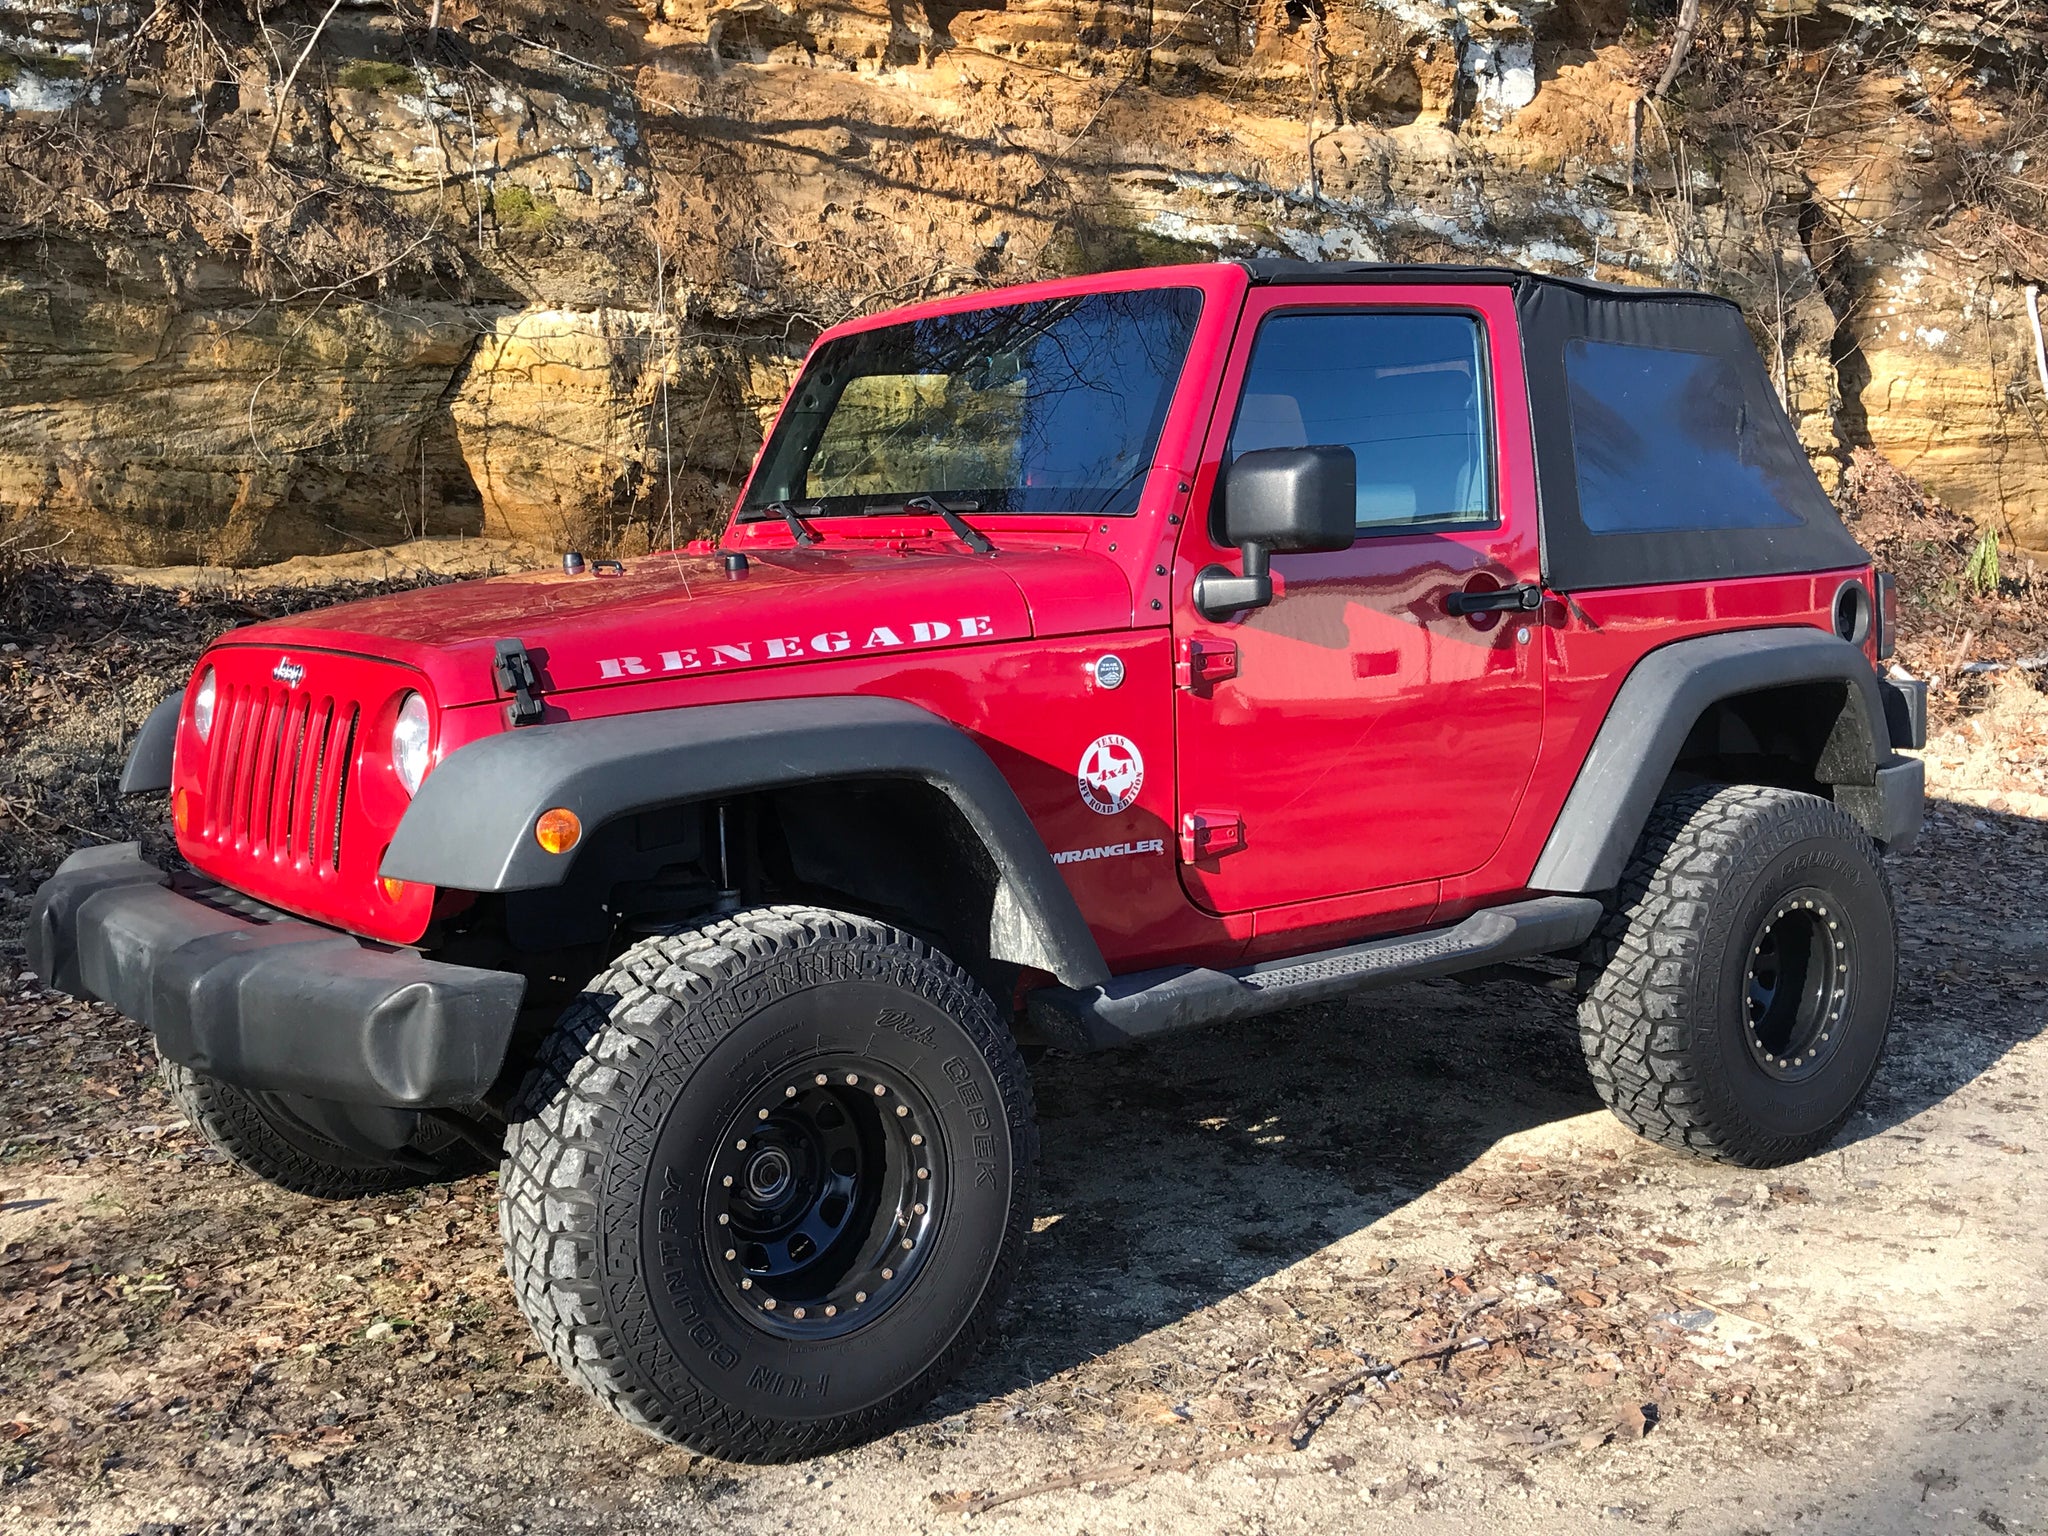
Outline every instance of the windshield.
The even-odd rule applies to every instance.
[[[958,511],[1130,514],[1135,509],[1201,306],[1199,289],[1173,288],[1104,293],[963,312],[858,333],[830,341],[815,352],[770,440],[741,512],[749,516],[786,501],[809,517],[899,508],[911,496],[937,496]]]

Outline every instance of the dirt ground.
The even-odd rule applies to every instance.
[[[1579,1531],[1593,1524],[1699,1532],[2048,1532],[2048,1278],[2041,1263],[2048,1151],[2048,700],[2015,674],[1928,753],[1936,798],[1926,841],[1894,866],[1906,947],[1892,1049],[1872,1097],[1826,1156],[1766,1175],[1705,1164],[1638,1142],[1600,1109],[1580,1062],[1567,1001],[1517,984],[1426,983],[1110,1056],[1039,1063],[1046,1188],[1028,1263],[995,1341],[924,1418],[880,1443],[796,1467],[734,1467],[646,1441],[600,1412],[541,1359],[500,1274],[493,1178],[340,1205],[291,1197],[241,1176],[187,1131],[157,1087],[147,1037],[106,1010],[52,997],[0,965],[0,1531],[130,1536],[241,1532],[1025,1532]],[[139,684],[136,669],[106,671],[104,638],[37,650],[33,678],[76,677],[27,711]],[[49,776],[30,807],[112,831]],[[156,647],[131,614],[125,631],[152,666]]]

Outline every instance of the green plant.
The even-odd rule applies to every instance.
[[[425,84],[411,68],[391,62],[371,59],[357,59],[349,62],[340,69],[335,79],[342,89],[380,94],[420,92]]]
[[[2001,578],[1998,537],[1994,531],[1986,530],[1981,534],[1966,563],[1964,570],[1964,580],[1973,593],[1983,596],[1995,596],[1999,590]]]
[[[493,188],[491,195],[493,213],[500,230],[523,235],[538,235],[562,219],[562,212],[558,205],[544,196],[538,197],[524,186],[508,185]]]

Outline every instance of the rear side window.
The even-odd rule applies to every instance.
[[[1318,311],[1270,316],[1259,328],[1228,448],[1231,456],[1264,448],[1351,446],[1357,461],[1357,525],[1366,532],[1493,523],[1496,517],[1482,336],[1475,317],[1450,313]]]
[[[1565,346],[1565,365],[1581,520],[1594,535],[1735,529],[1795,525],[1801,521],[1789,508],[1810,494],[1811,471],[1780,418],[1750,409],[1738,372],[1726,358],[1711,354],[1580,339]]]

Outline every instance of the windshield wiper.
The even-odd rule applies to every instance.
[[[818,535],[810,529],[788,500],[778,500],[766,504],[759,510],[763,513],[778,516],[784,521],[796,543],[802,546],[811,546],[820,542]],[[764,519],[757,517],[747,520],[758,521]]]
[[[903,504],[904,509],[929,512],[941,518],[955,535],[977,554],[992,555],[997,553],[996,548],[986,535],[971,526],[951,508],[933,496],[919,495],[908,498]],[[968,510],[979,510],[979,502],[967,502]]]

